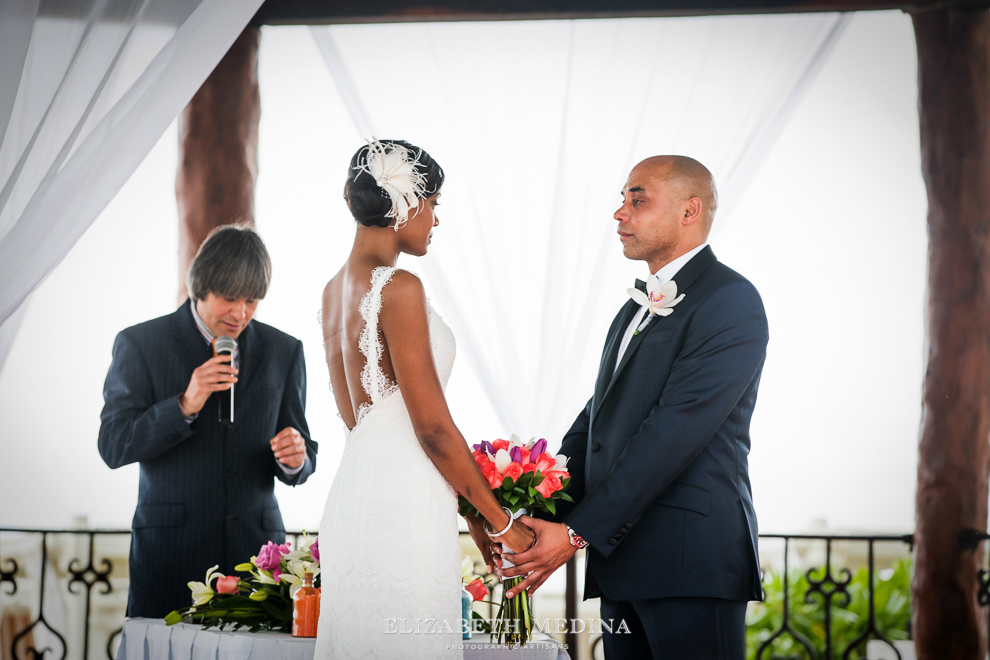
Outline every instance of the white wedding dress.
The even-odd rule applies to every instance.
[[[361,302],[360,311],[366,325],[358,346],[367,359],[361,381],[371,401],[359,409],[355,427],[347,432],[345,449],[327,500],[319,535],[322,581],[321,606],[315,660],[352,660],[362,658],[430,660],[462,657],[460,628],[461,600],[460,556],[456,494],[419,445],[399,387],[389,382],[380,367],[382,348],[377,327],[383,289],[396,269],[381,266],[372,272],[372,286]],[[449,378],[455,354],[454,334],[429,306],[429,332],[434,361],[444,388]]]

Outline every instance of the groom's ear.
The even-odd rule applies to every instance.
[[[693,224],[702,219],[703,203],[701,199],[695,196],[688,199],[683,206],[683,215],[681,223],[685,226]]]

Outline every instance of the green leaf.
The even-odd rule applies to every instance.
[[[503,478],[502,487],[507,491],[511,491],[513,486],[513,482],[511,478],[507,476]]]
[[[567,494],[560,491],[558,491],[559,495],[559,499],[569,502],[573,502],[574,500]]]
[[[555,503],[551,500],[546,500],[546,507],[548,511],[552,514],[555,514]]]

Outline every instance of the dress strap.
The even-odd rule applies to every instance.
[[[373,269],[370,288],[361,301],[359,310],[365,325],[359,338],[359,350],[367,359],[361,375],[362,386],[373,405],[390,393],[398,386],[389,381],[381,368],[380,362],[383,351],[382,343],[379,337],[378,324],[382,303],[382,290],[391,279],[397,268],[381,266]]]

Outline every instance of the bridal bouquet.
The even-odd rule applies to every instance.
[[[555,456],[545,453],[547,444],[545,439],[533,440],[525,444],[514,434],[509,440],[499,439],[492,442],[483,442],[473,446],[473,455],[499,503],[511,511],[514,518],[536,511],[544,511],[554,514],[556,510],[555,500],[574,501],[565,492],[570,482],[570,476],[566,468],[567,457],[560,455]],[[509,600],[503,596],[492,635],[492,641],[512,647],[516,644],[525,645],[533,632],[533,618],[528,595],[524,590]],[[481,515],[465,497],[458,495],[459,512],[461,516]],[[520,576],[503,580],[503,594],[524,579]],[[504,567],[513,565],[503,557],[502,562]]]
[[[233,631],[246,626],[252,632],[270,630],[291,633],[293,617],[293,595],[302,585],[302,576],[306,571],[314,574],[314,586],[320,587],[320,571],[318,538],[310,542],[304,537],[303,548],[292,552],[289,542],[277,545],[269,541],[250,561],[236,566],[235,571],[249,573],[250,577],[246,579],[219,574],[217,565],[208,570],[204,582],[189,581],[188,585],[192,593],[193,605],[185,610],[171,612],[164,619],[169,626],[186,620],[202,624],[205,628],[231,626]]]

